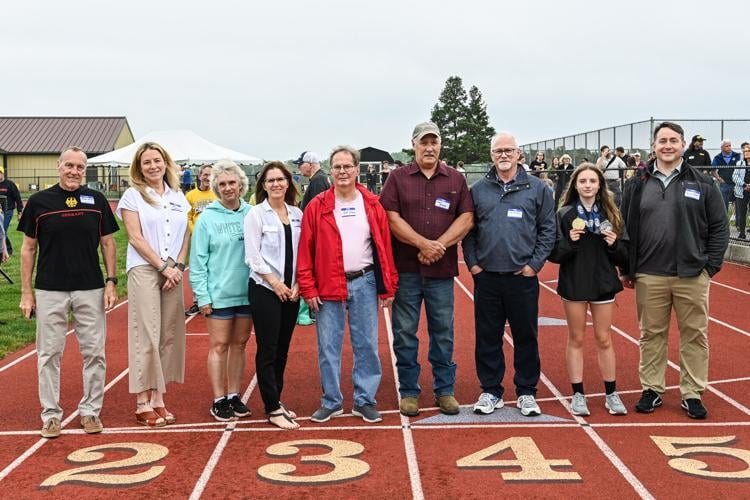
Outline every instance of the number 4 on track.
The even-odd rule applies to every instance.
[[[501,472],[501,477],[506,481],[517,482],[564,482],[581,481],[579,474],[573,471],[567,472],[556,471],[551,467],[572,467],[571,461],[564,459],[546,459],[541,452],[531,437],[511,437],[482,450],[460,459],[456,463],[459,468],[466,469],[495,468],[520,468],[521,471]],[[492,460],[490,457],[510,449],[516,456],[516,460]]]

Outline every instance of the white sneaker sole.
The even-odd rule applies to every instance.
[[[586,410],[586,412],[582,412],[573,410],[571,408],[571,414],[575,416],[590,416],[590,411]]]
[[[332,418],[343,414],[343,409],[341,408],[337,410],[336,410],[329,415],[325,418],[322,419],[318,418],[312,417],[309,419],[313,422],[319,423],[323,423],[328,421]]]
[[[353,409],[352,411],[352,415],[360,417],[366,422],[371,423],[377,423],[383,421],[382,417],[380,417],[376,419],[369,419],[365,417],[362,413],[358,411]]]
[[[605,402],[605,407],[609,412],[612,415],[622,416],[623,415],[627,415],[627,413],[628,413],[626,409],[623,411],[615,411],[611,409],[609,405]]]

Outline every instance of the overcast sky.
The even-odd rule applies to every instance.
[[[744,63],[750,43],[749,32],[742,24],[750,9],[745,1],[621,1],[605,2],[541,0],[524,2],[379,0],[375,2],[278,0],[274,2],[167,0],[28,2],[3,1],[0,36],[0,116],[126,116],[136,137],[155,130],[190,129],[214,142],[261,158],[287,160],[308,149],[325,155],[339,143],[397,151],[408,146],[413,125],[428,118],[448,76],[461,76],[467,88],[476,84],[484,95],[493,127],[511,131],[523,143],[656,117],[695,118],[750,118],[750,66]]]

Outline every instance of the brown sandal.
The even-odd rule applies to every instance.
[[[136,413],[136,419],[139,424],[149,427],[163,427],[167,424],[166,420],[154,411],[149,411],[147,412]]]
[[[153,411],[160,417],[164,419],[166,423],[166,425],[170,425],[176,423],[176,418],[171,412],[167,411],[165,407],[153,407]]]

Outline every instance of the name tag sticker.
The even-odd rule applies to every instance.
[[[521,219],[523,215],[523,213],[521,209],[515,208],[509,208],[507,212],[507,216],[508,218]]]
[[[93,196],[87,195],[81,195],[80,198],[80,202],[84,204],[89,204],[93,205],[95,202]]]
[[[438,197],[435,201],[435,206],[442,209],[447,210],[450,208],[450,202],[447,200],[443,198]]]
[[[685,188],[684,196],[695,200],[700,200],[701,193],[697,190],[688,188],[686,190]]]
[[[262,231],[265,233],[277,233],[278,231],[278,227],[270,225],[265,225],[262,227]]]

